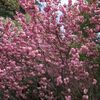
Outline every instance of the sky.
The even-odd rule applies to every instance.
[[[63,5],[64,4],[68,4],[68,0],[61,0],[61,4]],[[76,0],[72,0],[73,4]]]
[[[46,7],[46,3],[44,1],[43,3],[42,1],[41,6],[39,6],[42,12],[44,12],[44,8]],[[61,0],[61,4],[64,5],[64,4],[68,4],[68,0]],[[59,22],[59,18],[62,14],[61,10],[60,12],[59,10],[58,15],[57,21]],[[75,3],[76,0],[72,0],[72,3]]]

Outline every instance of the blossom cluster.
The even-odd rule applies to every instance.
[[[23,8],[30,16],[28,22],[25,16],[21,12],[16,12],[15,18],[19,25],[19,27],[15,25],[13,21],[8,18],[6,22],[0,17],[0,97],[3,100],[95,100],[100,98],[94,91],[98,90],[98,81],[96,75],[97,70],[100,66],[99,57],[100,59],[100,46],[96,44],[93,40],[96,35],[96,33],[100,31],[100,9],[97,4],[88,4],[78,0],[78,2],[71,6],[71,1],[69,0],[69,6],[62,5],[64,6],[59,5],[59,0],[52,0],[52,3],[50,0],[46,0],[46,6],[44,9],[44,13],[40,12],[38,8],[35,4],[35,0],[19,0],[19,2]],[[59,24],[56,20],[57,16],[57,11],[61,11],[63,13],[60,17]],[[59,28],[62,26],[64,27],[64,32]]]

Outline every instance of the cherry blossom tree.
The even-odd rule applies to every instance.
[[[99,84],[100,80],[97,76],[97,72],[100,68],[100,46],[94,40],[96,33],[100,32],[100,9],[98,5],[93,3],[91,4],[85,3],[81,0],[78,0],[73,6],[70,0],[68,5],[59,5],[59,0],[46,0],[46,6],[44,9],[45,13],[40,12],[38,7],[35,3],[35,0],[19,0],[19,2],[23,8],[30,16],[28,21],[23,13],[17,12],[15,18],[18,22],[20,27],[18,27],[13,23],[11,19],[7,19],[5,23],[1,17],[0,19],[0,99],[5,100],[63,100],[95,100],[100,98],[99,89]],[[60,17],[59,23],[57,23],[57,11],[61,11],[63,13]],[[64,26],[64,31],[61,31],[60,26]]]

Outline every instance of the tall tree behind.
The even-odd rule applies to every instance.
[[[19,5],[18,0],[0,0],[0,16],[7,17],[11,17],[12,18],[16,10],[19,10],[20,6]]]

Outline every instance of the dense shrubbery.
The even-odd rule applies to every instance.
[[[44,9],[46,13],[41,13],[36,5],[32,5],[35,3],[35,0],[20,0],[21,5],[30,16],[30,20],[26,22],[25,15],[18,13],[15,17],[21,25],[20,31],[9,18],[6,23],[2,23],[2,17],[0,20],[0,99],[3,100],[99,100],[100,98],[100,77],[99,79],[100,73],[100,46],[96,44],[93,40],[95,37],[96,33],[100,31],[100,8],[95,4],[85,4],[80,0],[79,2],[72,6],[70,0],[68,7],[64,6],[58,6],[57,3],[58,0],[56,2],[54,1],[47,0],[47,7]],[[63,14],[60,18],[60,23],[56,23],[57,11],[61,10]],[[61,31],[60,28],[63,24],[65,31]]]

